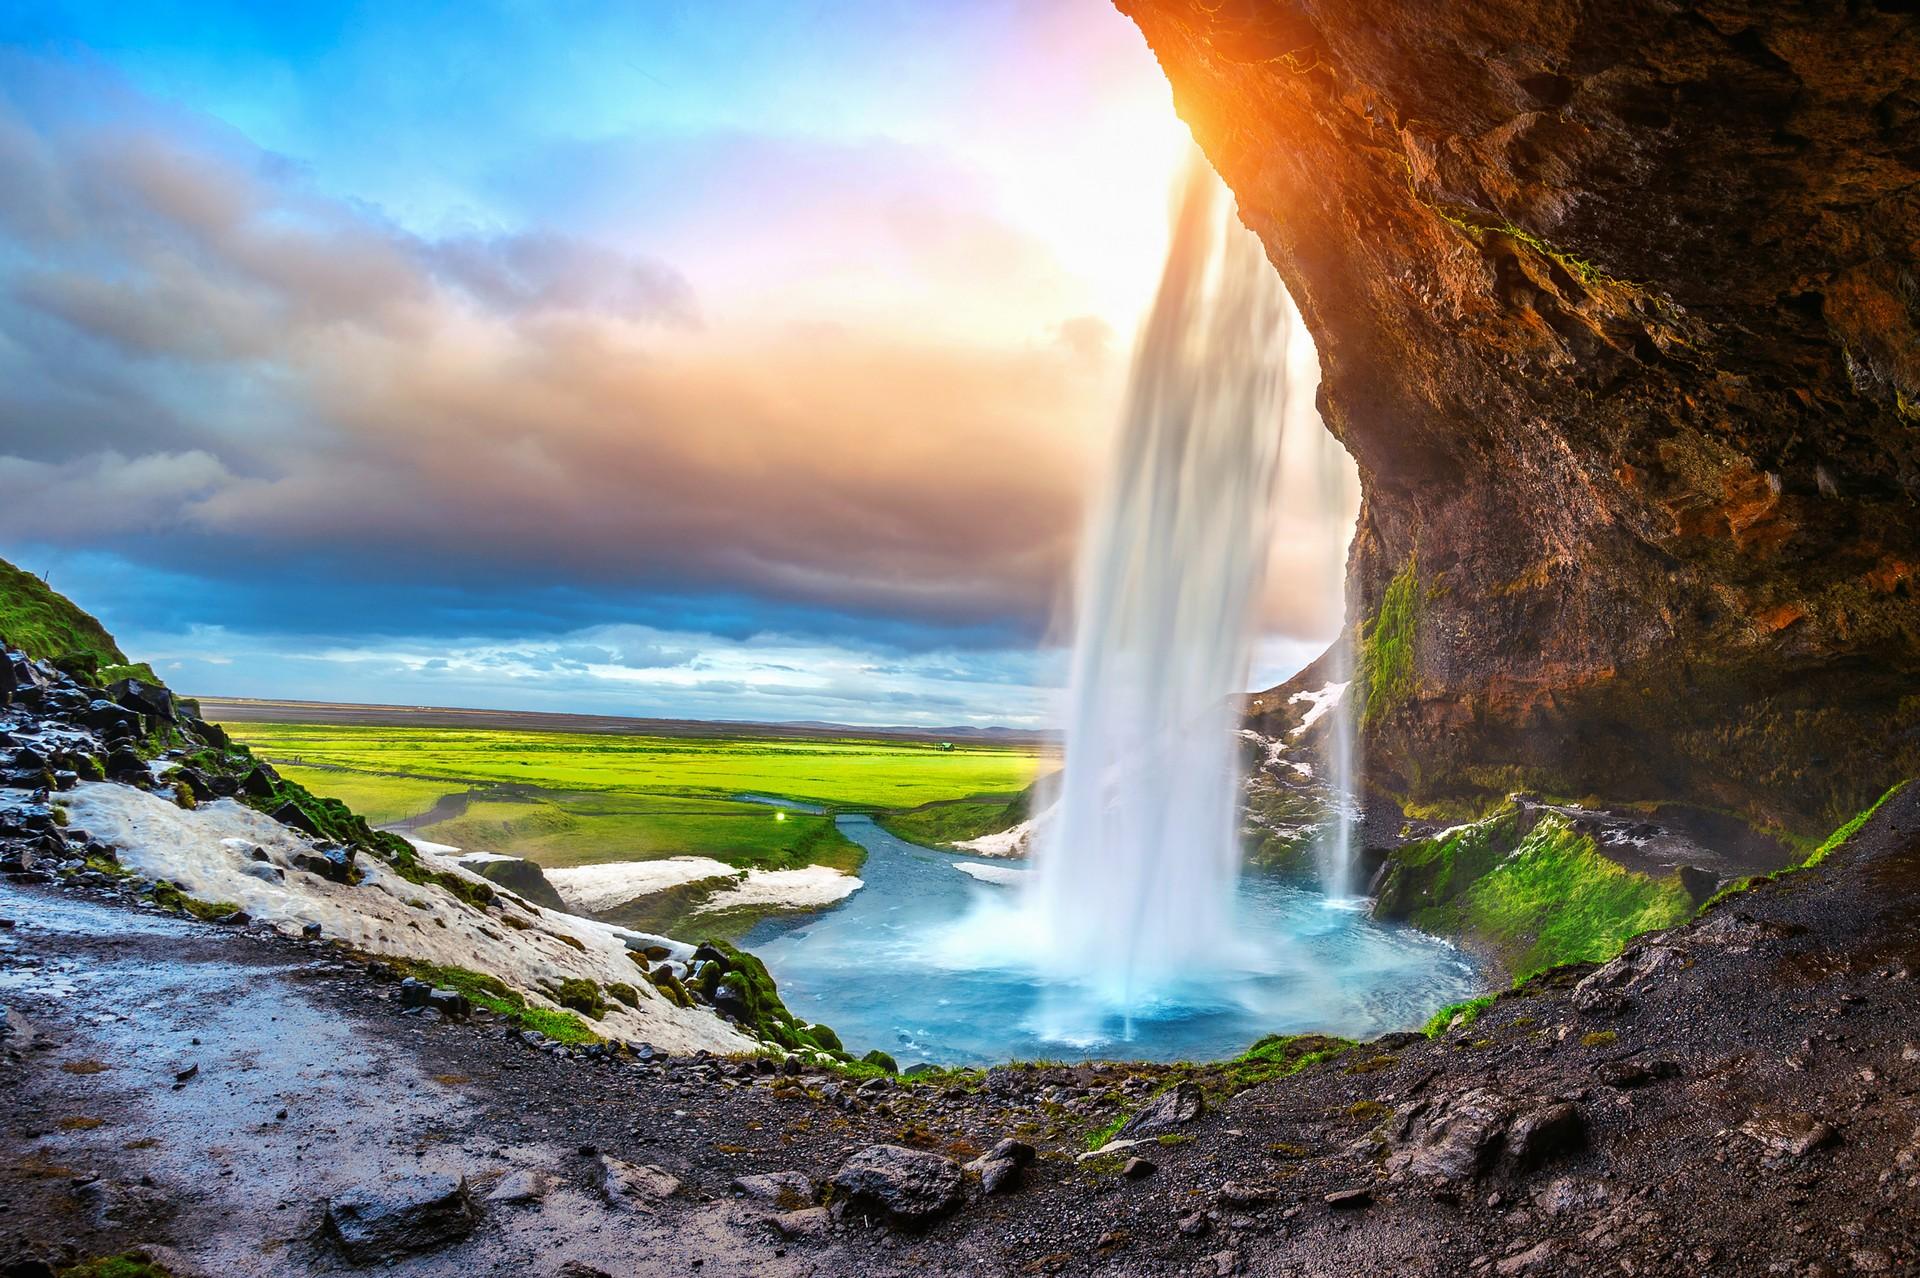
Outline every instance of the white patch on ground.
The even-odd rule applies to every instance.
[[[1004,831],[953,843],[953,848],[981,856],[1013,859],[1028,856],[1036,822],[1031,818]]]
[[[612,1001],[606,1017],[592,1026],[600,1034],[651,1043],[669,1052],[742,1052],[759,1047],[708,1010],[677,1008],[652,991],[630,956],[626,941],[643,935],[584,918],[529,906],[504,893],[496,911],[477,910],[436,884],[413,885],[373,856],[357,858],[365,879],[356,886],[339,885],[292,867],[292,859],[314,847],[299,833],[231,799],[208,802],[191,811],[131,787],[110,783],[84,783],[62,798],[72,826],[118,848],[121,864],[144,878],[170,880],[195,899],[236,903],[255,919],[297,936],[308,923],[318,923],[326,936],[362,952],[464,967],[494,975],[542,1007],[557,1008],[542,984],[572,978],[633,985],[643,996],[634,1010]],[[428,854],[428,866],[485,882],[453,861]],[[528,925],[522,930],[503,923],[504,914]],[[256,847],[267,856],[263,864],[252,857]]]
[[[708,879],[733,876],[742,872],[722,862],[706,857],[681,856],[649,861],[625,861],[542,870],[545,877],[570,907],[587,912],[600,912],[639,898],[664,892],[682,885]]]
[[[461,851],[458,847],[435,842],[402,832],[398,832],[418,851],[444,856],[450,856]],[[461,859],[473,859],[492,858],[494,854],[477,852],[464,855]]]
[[[1302,778],[1310,780],[1313,776],[1313,770],[1310,763],[1303,761],[1288,760],[1287,765],[1298,773]]]
[[[444,857],[458,865],[465,866],[517,861],[523,858],[487,852],[464,852],[456,848],[441,853],[433,845],[416,844],[416,850],[428,855]]]
[[[543,870],[548,881],[571,907],[588,912],[602,912],[685,884],[730,877],[735,883],[717,890],[698,910],[712,912],[748,906],[800,910],[823,908],[845,898],[862,887],[864,881],[827,866],[809,866],[791,870],[741,870],[710,858],[683,856],[650,861],[631,861]]]
[[[1351,685],[1350,681],[1329,684],[1316,691],[1302,691],[1294,693],[1289,699],[1289,704],[1302,701],[1310,703],[1300,725],[1290,732],[1289,737],[1298,737],[1314,724],[1328,711],[1338,706]]]
[[[823,908],[843,900],[864,886],[863,880],[828,866],[811,865],[802,868],[774,871],[748,870],[736,886],[716,894],[698,908],[700,912],[713,912],[746,906],[801,910]]]
[[[953,868],[979,881],[996,884],[1008,885],[1015,884],[1025,877],[1028,871],[1010,866],[984,865],[965,862],[955,862]]]

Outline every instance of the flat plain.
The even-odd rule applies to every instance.
[[[1012,798],[1050,761],[1047,749],[1036,744],[813,735],[784,738],[763,733],[688,736],[327,723],[227,722],[234,737],[317,794],[338,797],[373,821],[463,848],[523,856],[549,867],[700,854],[742,867],[777,868],[818,862],[846,869],[858,864],[858,850],[833,829],[831,816],[784,810],[742,798],[755,795],[837,811],[883,812],[982,795]]]

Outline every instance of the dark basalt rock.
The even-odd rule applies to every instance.
[[[1115,1135],[1120,1139],[1145,1139],[1169,1133],[1199,1118],[1205,1111],[1204,1095],[1198,1085],[1182,1081],[1156,1097],[1124,1124]]]
[[[178,718],[173,694],[165,687],[129,677],[115,682],[107,688],[108,695],[116,702],[129,710],[156,720],[171,723]]]
[[[410,1254],[431,1250],[461,1239],[474,1230],[476,1216],[464,1177],[444,1175],[418,1175],[387,1179],[332,1198],[327,1205],[324,1229],[348,1261],[359,1266],[395,1261]]]
[[[297,854],[290,860],[294,868],[306,871],[327,880],[345,885],[352,885],[356,880],[353,849],[330,845],[316,848],[311,851]]]
[[[961,1166],[940,1155],[893,1145],[874,1145],[855,1154],[833,1174],[830,1184],[850,1205],[904,1224],[925,1224],[953,1210],[961,1202],[964,1178]]]
[[[1357,462],[1365,493],[1349,561],[1349,626],[1361,652],[1359,698],[1369,784],[1408,800],[1496,797],[1514,788],[1685,799],[1805,836],[1821,836],[1920,765],[1920,391],[1920,314],[1912,286],[1920,212],[1912,68],[1920,64],[1920,14],[1907,4],[1806,7],[1735,3],[1705,12],[1640,2],[1574,9],[1522,0],[1456,6],[1423,0],[1320,0],[1310,5],[1116,0],[1139,25],[1173,85],[1175,102],[1298,302],[1320,356],[1322,416]]]

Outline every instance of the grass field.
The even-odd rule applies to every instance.
[[[277,771],[318,795],[340,799],[375,826],[390,825],[428,811],[442,796],[468,788],[448,781],[281,764],[276,763]]]
[[[473,800],[461,816],[423,828],[426,837],[464,847],[480,848],[523,857],[550,868],[626,860],[646,860],[683,855],[707,856],[741,868],[781,869],[817,862],[850,871],[859,864],[859,848],[839,835],[830,817],[780,810],[766,805],[633,792],[544,794]]]
[[[835,831],[831,819],[735,800],[741,794],[765,795],[842,810],[889,811],[990,793],[1009,797],[1027,786],[1044,760],[1038,747],[961,743],[948,750],[938,744],[898,740],[675,737],[423,727],[249,723],[225,724],[231,734],[317,794],[340,798],[378,824],[395,824],[425,813],[445,794],[508,787],[469,801],[464,814],[416,829],[421,836],[457,846],[520,856],[551,866],[703,854],[744,868],[828,864],[847,870],[858,864],[859,850]]]

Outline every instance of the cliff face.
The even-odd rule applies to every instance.
[[[1117,0],[1143,31],[1172,81],[1176,102],[1299,302],[1324,360],[1323,416],[1357,460],[1367,494],[1349,566],[1350,621],[1362,637],[1368,772],[1397,797],[1418,801],[1527,787],[1629,800],[1683,798],[1803,834],[1825,829],[1920,762],[1920,17],[1905,0],[1783,5],[1394,0]]]

